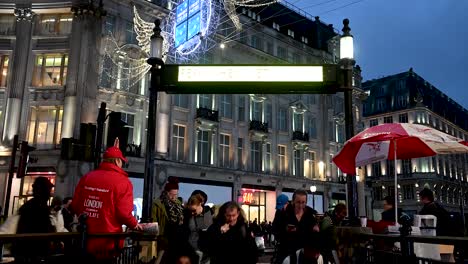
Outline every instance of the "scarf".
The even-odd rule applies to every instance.
[[[163,193],[160,198],[166,209],[166,210],[168,217],[169,222],[172,223],[180,224],[182,222],[183,218],[183,208],[181,204],[178,200],[174,201],[168,199],[167,194]]]

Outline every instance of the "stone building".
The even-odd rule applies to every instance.
[[[143,153],[134,149],[144,150],[149,78],[145,77],[134,83],[118,78],[126,68],[117,66],[104,58],[105,42],[111,34],[119,47],[127,46],[129,50],[138,45],[133,20],[134,5],[145,21],[153,21],[157,17],[164,18],[176,4],[144,1],[121,1],[105,0],[100,3],[84,1],[23,0],[0,3],[0,125],[2,144],[0,151],[0,196],[4,201],[12,141],[15,134],[36,148],[30,155],[27,177],[13,180],[10,213],[30,197],[32,180],[39,175],[51,178],[56,184],[55,193],[61,197],[71,195],[79,178],[93,167],[90,162],[60,159],[61,138],[80,138],[80,123],[96,123],[98,108],[101,102],[106,102],[108,111],[122,112],[122,118],[129,126],[127,155],[130,161],[127,169],[133,183],[137,207],[141,202],[144,165]],[[181,196],[186,199],[193,188],[207,189],[212,203],[218,203],[230,199],[241,201],[251,218],[272,220],[276,193],[283,192],[290,195],[294,189],[318,187],[308,203],[323,212],[335,203],[346,201],[346,192],[342,174],[330,161],[344,143],[343,95],[268,95],[262,94],[236,95],[216,94],[171,95],[159,92],[158,101],[156,148],[158,156],[155,162],[156,170],[154,191],[157,196],[168,176],[178,176],[181,181]],[[240,18],[245,27],[241,32],[235,32],[229,22],[222,20],[215,37],[224,47],[215,47],[191,62],[203,64],[312,64],[337,63],[338,37],[333,27],[288,4],[275,4],[263,9],[239,9]],[[360,70],[357,66],[355,73],[355,122],[359,128],[362,95]],[[273,16],[279,10],[286,15]]]
[[[468,140],[468,111],[420,76],[411,69],[409,71],[369,81],[363,82],[363,88],[369,95],[363,106],[363,118],[366,128],[385,123],[410,123],[421,124],[429,126],[464,140]],[[423,188],[429,188],[435,192],[436,199],[451,212],[459,212],[461,202],[466,209],[468,200],[467,185],[468,162],[467,155],[439,155],[432,157],[407,160],[398,160],[397,165],[397,171],[399,180],[398,193],[399,206],[405,211],[412,215],[417,213],[421,207],[418,194]],[[387,195],[394,195],[394,161],[383,161],[368,165],[365,169],[369,185],[372,186],[374,215],[378,216],[383,207],[383,198]]]

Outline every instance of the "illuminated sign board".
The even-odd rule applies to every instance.
[[[178,5],[176,9],[176,21],[174,37],[175,41],[175,47],[178,48],[186,43],[201,32],[201,0],[185,0]]]
[[[244,66],[179,66],[178,79],[179,82],[323,82],[323,67],[319,66]]]
[[[254,204],[256,203],[254,194],[255,192],[255,190],[245,189],[243,189],[241,193],[242,197],[240,203],[247,204]]]
[[[340,70],[336,65],[165,65],[163,74],[161,80],[161,89],[169,93],[181,93],[192,94],[196,93],[243,94],[257,93],[272,94],[304,93],[317,94],[333,94],[342,90],[337,77]]]

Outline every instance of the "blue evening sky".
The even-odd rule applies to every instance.
[[[357,63],[361,66],[364,80],[373,79],[406,71],[411,67],[422,77],[466,108],[468,107],[468,31],[466,11],[468,7],[468,1],[464,0],[330,0],[288,0],[292,3],[302,8],[313,16],[318,15],[324,23],[332,24],[341,31],[343,18],[349,18],[351,31],[355,38],[355,55]],[[355,2],[358,3],[342,7]]]

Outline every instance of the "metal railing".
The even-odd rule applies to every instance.
[[[468,237],[453,237],[431,236],[415,236],[411,235],[407,236],[388,234],[390,235],[378,234],[368,234],[360,233],[360,242],[355,250],[356,251],[355,258],[353,262],[366,264],[381,263],[385,264],[390,263],[394,264],[401,263],[403,264],[410,263],[428,264],[433,263],[468,263],[466,251],[468,250]],[[440,253],[438,258],[428,256],[433,255],[439,251],[430,251],[440,245],[448,246],[453,249],[453,254],[447,254],[444,258]],[[415,246],[420,247],[419,254],[415,254]]]
[[[3,249],[0,256],[0,263],[4,259],[15,259],[15,263],[42,263],[46,264],[53,263],[100,263],[100,260],[105,259],[106,263],[119,264],[129,264],[152,263],[156,262],[155,256],[145,257],[151,261],[145,262],[140,259],[140,254],[142,250],[141,241],[156,241],[156,236],[136,232],[122,233],[111,233],[89,234],[85,225],[80,226],[82,231],[78,232],[60,233],[11,234],[4,234],[0,235],[0,248]],[[90,248],[90,241],[92,241],[93,248]]]
[[[294,131],[293,134],[292,140],[295,140],[307,142],[309,141],[309,136],[307,132],[303,133],[305,132],[299,131]]]
[[[196,118],[200,118],[208,120],[214,122],[219,122],[219,116],[218,111],[202,107],[200,107],[196,109]]]
[[[253,130],[265,133],[268,133],[268,123],[264,123],[260,121],[254,120],[252,120],[250,121],[249,130]]]

